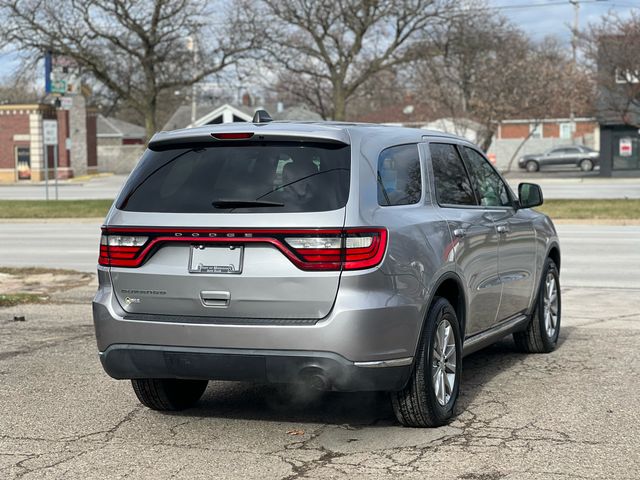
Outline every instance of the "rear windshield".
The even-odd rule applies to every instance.
[[[341,144],[304,143],[296,142],[235,142],[200,148],[187,148],[158,151],[147,150],[126,184],[118,200],[117,207],[122,210],[144,212],[207,213],[237,212],[242,213],[301,212],[329,211],[344,207],[348,197],[350,173],[350,146]]]

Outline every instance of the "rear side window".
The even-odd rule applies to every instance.
[[[378,203],[382,206],[406,205],[418,203],[422,195],[422,185],[420,163],[417,145],[412,144],[389,147],[382,151],[378,160]]]
[[[450,144],[430,144],[429,146],[434,174],[436,195],[439,204],[452,205],[477,205],[476,198],[466,171],[462,161],[455,147]]]
[[[175,149],[160,151],[148,150],[126,184],[118,201],[118,208],[127,211],[189,213],[223,213],[228,212],[253,213],[330,211],[344,207],[348,198],[350,171],[350,146],[341,144],[274,142],[234,142],[201,148]]]

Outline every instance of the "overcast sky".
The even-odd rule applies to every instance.
[[[487,0],[489,5],[497,11],[506,16],[513,22],[528,33],[533,39],[540,40],[549,35],[556,35],[569,47],[570,37],[570,26],[573,22],[574,8],[568,0]],[[628,16],[633,8],[640,10],[640,0],[580,0],[580,27],[584,28],[590,23],[595,21],[609,10],[613,10],[623,16]],[[5,77],[17,66],[16,54],[11,52],[0,52],[0,78]]]
[[[549,35],[555,35],[562,39],[565,43],[569,44],[571,35],[570,30],[574,17],[574,6],[567,0],[489,0],[489,5],[499,11],[536,40],[540,40]],[[640,9],[640,0],[581,0],[579,11],[579,25],[582,30],[590,23],[594,23],[604,14],[612,10],[623,16],[628,16],[633,8]]]

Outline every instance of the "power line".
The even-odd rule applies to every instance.
[[[566,6],[572,3],[566,0],[556,0],[545,3],[536,3],[516,5],[506,5],[488,6],[487,9],[496,10],[526,9],[547,7],[554,6]],[[609,2],[609,0],[577,0],[577,4],[602,3]]]

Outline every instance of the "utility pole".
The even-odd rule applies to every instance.
[[[193,71],[195,75],[197,64],[197,44],[195,36],[189,36],[187,39],[187,49],[192,52],[193,56]],[[197,111],[197,100],[196,102],[197,88],[195,81],[192,85],[191,100],[191,125],[196,121]]]
[[[575,78],[577,70],[577,49],[579,25],[579,16],[580,4],[579,0],[569,0],[569,3],[573,5],[574,9],[574,16],[572,36],[572,77]],[[570,100],[570,113],[571,135],[571,143],[575,145],[575,133],[576,129],[575,118],[575,93],[572,93]]]

